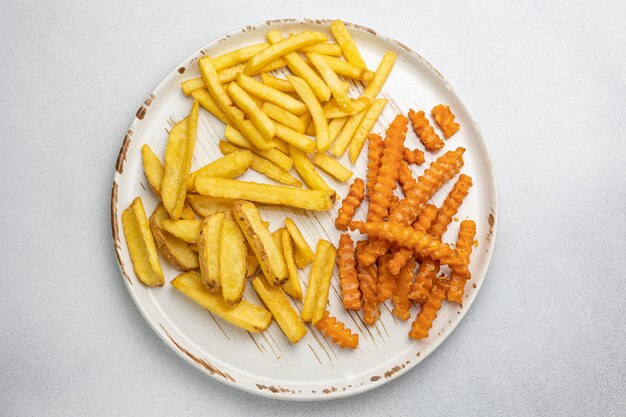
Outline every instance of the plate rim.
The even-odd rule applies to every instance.
[[[275,25],[290,24],[329,24],[337,19],[284,18],[267,20],[247,25],[230,31],[214,38],[187,56],[161,79],[138,110],[124,138],[115,164],[111,194],[111,221],[113,245],[119,270],[128,292],[143,318],[164,343],[188,364],[217,381],[252,394],[275,399],[294,401],[317,401],[343,398],[364,393],[381,386],[400,377],[423,361],[438,348],[454,331],[464,318],[476,298],[489,271],[496,242],[499,216],[497,180],[491,156],[485,142],[480,128],[458,95],[442,74],[427,60],[418,53],[403,43],[392,38],[380,34],[375,30],[359,24],[343,21],[345,25],[353,30],[363,31],[390,43],[394,44],[428,65],[451,93],[455,95],[463,109],[476,128],[493,181],[494,203],[491,207],[494,222],[490,227],[490,249],[486,255],[486,264],[484,277],[476,285],[476,290],[473,297],[469,298],[460,311],[459,318],[448,327],[445,335],[434,342],[431,349],[422,355],[419,361],[414,361],[398,370],[388,377],[376,379],[367,384],[355,385],[351,389],[342,391],[320,390],[316,393],[302,391],[297,393],[293,390],[279,389],[258,384],[254,387],[246,383],[236,382],[231,376],[192,354],[176,342],[161,323],[157,323],[150,318],[146,310],[133,289],[133,284],[124,267],[121,258],[121,243],[117,218],[117,190],[128,148],[132,134],[145,115],[146,109],[164,85],[192,60],[198,54],[220,44],[224,40],[236,35]],[[280,395],[287,393],[294,395]]]

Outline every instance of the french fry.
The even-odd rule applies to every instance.
[[[133,201],[122,213],[122,223],[125,237],[135,272],[140,281],[146,285],[151,286],[162,286],[164,283],[164,276],[158,258],[155,241],[150,231],[150,229],[141,198],[137,197]]]
[[[307,126],[304,133],[309,136],[315,136],[316,134],[314,121],[312,119]]]
[[[160,195],[161,184],[164,172],[164,168],[159,159],[147,143],[142,146],[142,156],[144,173],[153,192],[158,196]]]
[[[345,152],[351,141],[353,136],[364,117],[366,113],[366,110],[364,110],[350,117],[337,137],[332,145],[331,151],[332,155],[338,158],[342,156]]]
[[[215,197],[231,199],[244,199],[263,204],[291,206],[308,210],[325,211],[332,207],[336,198],[334,190],[305,190],[298,188],[241,181],[207,177],[200,177],[196,179],[196,191],[210,197]]]
[[[205,89],[206,87],[201,77],[190,79],[189,79],[181,83],[181,88],[185,96],[189,96],[193,91],[200,89]]]
[[[314,92],[317,98],[322,102],[329,101],[331,94],[330,90],[328,87],[311,67],[295,52],[292,52],[285,55],[284,58],[287,62],[287,66],[294,75],[304,79]],[[274,45],[284,39],[278,31],[271,31],[266,34],[267,40]]]
[[[257,148],[244,136],[236,129],[229,125],[227,125],[224,132],[224,136],[226,140],[236,146],[250,151],[272,162],[287,171],[292,167],[293,163],[292,159],[284,153],[276,149],[270,149],[262,150]]]
[[[200,232],[201,220],[178,220],[164,219],[159,224],[160,227],[174,236],[188,243],[197,243]]]
[[[292,85],[289,81],[275,77],[267,73],[263,72],[261,75],[262,83],[270,87],[285,93],[291,93],[296,92]]]
[[[454,121],[455,115],[451,111],[449,106],[441,104],[439,104],[432,109],[431,112],[437,124],[443,132],[445,139],[449,139],[453,135],[460,129],[460,125]]]
[[[245,64],[240,64],[218,71],[218,77],[221,83],[225,84],[231,82],[235,80],[237,75],[243,71]]]
[[[388,77],[394,65],[396,59],[396,55],[392,51],[387,51],[383,57],[376,71],[374,76],[364,91],[361,97],[367,98],[373,101],[376,97],[382,88]]]
[[[226,214],[222,212],[218,212],[205,217],[201,224],[201,228],[198,241],[200,268],[202,282],[207,290],[212,292],[217,291],[221,288],[220,259],[220,241],[222,228]]]
[[[357,80],[361,80],[366,82],[370,82],[374,77],[374,72],[364,68],[358,66],[346,61],[341,60],[341,59],[326,55],[324,58],[328,64],[333,70],[336,74]]]
[[[290,145],[290,148],[294,147],[303,151],[307,153],[311,153],[315,151],[316,147],[316,142],[299,132],[279,123],[275,123],[276,125],[276,137],[277,137]]]
[[[362,150],[364,143],[382,112],[388,101],[387,99],[381,99],[383,98],[375,100],[366,112],[364,117],[352,138],[350,145],[349,155],[352,163],[355,163]]]
[[[439,278],[440,279],[435,279],[435,282],[426,302],[422,304],[422,308],[412,325],[412,329],[409,333],[409,337],[416,339],[422,339],[427,338],[433,322],[436,319],[438,310],[441,308],[442,301],[446,299],[446,292],[449,286],[447,280]]]
[[[220,282],[222,291],[222,295],[226,304],[232,307],[238,304],[242,298],[245,285],[246,275],[246,262],[247,252],[246,243],[239,227],[231,216],[225,216],[222,226],[219,244],[219,264]]]
[[[274,141],[276,150],[280,151],[281,152],[286,155],[288,155],[289,151],[289,146],[286,142],[276,137],[275,136]],[[291,162],[292,165],[292,161],[291,158],[289,158]]]
[[[171,218],[163,206],[163,204],[158,204],[150,218],[150,228],[156,244],[166,261],[182,271],[186,271],[198,268],[199,264],[198,256],[189,246],[186,242],[174,236],[165,230],[161,228],[161,222]]]
[[[191,92],[191,96],[196,100],[197,100],[202,107],[214,116],[221,121],[226,124],[230,123],[228,118],[215,101],[211,96],[207,90],[203,89],[198,89]],[[240,117],[243,118],[243,113]]]
[[[221,55],[212,59],[215,67],[217,71],[234,66],[235,65],[247,61],[270,46],[267,42],[258,44],[252,45],[228,52],[228,53]]]
[[[206,176],[232,179],[241,175],[250,167],[253,159],[253,154],[246,150],[239,150],[238,152],[227,155],[214,161],[195,171],[190,174],[187,184],[187,191],[190,192],[194,190],[195,179],[199,176]]]
[[[252,278],[251,282],[254,289],[264,304],[269,310],[285,335],[292,344],[297,343],[307,333],[307,329],[295,310],[290,303],[282,288],[270,285],[262,275],[258,275]]]
[[[265,175],[269,178],[281,183],[298,187],[302,187],[302,183],[285,170],[271,162],[254,154],[250,168]],[[220,141],[219,144],[220,151],[224,154],[234,153],[242,150],[236,146],[224,141]]]
[[[187,202],[187,200],[186,199],[181,212],[181,215],[179,219],[184,220],[194,220],[196,219],[196,215],[192,208],[191,207]]]
[[[343,53],[341,48],[338,44],[334,43],[319,43],[300,48],[298,51],[304,53],[309,53],[313,52],[318,53],[329,56],[336,57],[340,57]]]
[[[295,169],[308,187],[314,190],[332,190],[321,177],[315,169],[308,157],[302,150],[298,149],[291,145],[290,146],[290,155],[294,162]]]
[[[314,260],[314,253],[304,238],[302,234],[294,222],[291,218],[285,218],[285,226],[293,242],[295,249],[295,263],[298,268],[302,269]]]
[[[311,123],[312,117],[310,113],[308,111],[303,114],[299,116],[300,120],[301,120],[303,125],[307,127]],[[305,133],[305,130],[303,130],[303,131],[299,133]]]
[[[185,199],[187,188],[187,182],[190,172],[192,157],[196,139],[198,119],[198,101],[194,101],[190,114],[186,121],[177,123],[170,133],[166,149],[165,160],[165,168],[161,188],[161,197],[164,206],[173,219],[179,219]]]
[[[248,250],[246,260],[246,277],[250,277],[254,275],[258,269],[259,268],[259,264],[257,259],[253,252],[248,244],[247,246]]]
[[[280,285],[288,278],[288,271],[281,252],[278,249],[268,229],[263,223],[260,215],[255,205],[248,201],[238,200],[233,202],[232,212],[236,221],[257,258],[265,277],[274,285]]]
[[[335,159],[325,154],[316,153],[313,158],[313,163],[329,174],[335,178],[340,181],[346,181],[352,177],[353,173],[339,162]]]
[[[284,257],[290,277],[287,280],[282,286],[285,292],[293,298],[301,301],[303,296],[301,286],[296,267],[294,256],[294,251],[291,236],[289,232],[285,227],[280,229],[280,235]]]
[[[301,314],[304,321],[309,321],[315,325],[321,318],[325,310],[328,298],[328,291],[335,261],[335,247],[329,242],[320,238],[318,242],[314,259],[310,274],[309,280]],[[322,312],[318,311],[322,306]]]
[[[328,39],[326,36],[318,32],[305,31],[296,35],[283,39],[258,53],[250,59],[244,69],[244,73],[249,75],[253,74],[272,61],[300,48],[314,44],[324,42]]]
[[[227,93],[233,101],[244,113],[252,122],[266,140],[271,141],[275,134],[276,129],[274,123],[266,114],[262,112],[255,101],[249,96],[247,92],[240,87],[237,83],[230,83],[227,89]]]
[[[271,324],[272,318],[272,314],[265,309],[259,306],[243,300],[234,307],[230,307],[225,303],[221,294],[207,291],[204,287],[200,277],[197,272],[192,271],[178,276],[170,282],[175,288],[212,313],[236,326],[248,331],[258,333],[264,331]]]
[[[328,135],[328,123],[322,112],[322,108],[313,91],[307,83],[302,79],[298,77],[288,75],[287,78],[294,86],[297,93],[306,105],[313,118],[315,124],[316,132],[317,148],[318,152],[325,152],[330,147],[330,143]]]
[[[237,78],[237,84],[250,94],[263,100],[281,107],[294,114],[300,115],[307,111],[307,106],[302,102],[287,94],[266,85],[260,82],[255,79],[244,74],[240,74]]]
[[[278,249],[279,256],[285,261],[284,255],[283,244],[281,234],[282,234],[281,229],[282,228],[280,228],[271,233],[271,234],[275,244]]]
[[[435,133],[434,129],[426,117],[424,111],[415,112],[414,110],[410,109],[408,113],[411,123],[416,134],[424,146],[426,150],[434,152],[444,147],[444,141]]]
[[[349,119],[349,115],[344,117],[334,118],[330,120],[329,125],[328,123],[329,129],[328,127],[329,133],[329,139],[332,144],[337,137],[339,133],[344,127]]]
[[[243,72],[244,64],[241,64],[220,70],[217,71],[217,75],[219,80],[222,84],[230,82],[234,80],[239,73]],[[181,88],[184,94],[187,96],[191,95],[193,92],[202,89],[206,89],[206,85],[201,77],[190,79],[185,81],[181,84]]]
[[[342,50],[344,55],[349,62],[359,67],[366,69],[367,67],[357,47],[342,21],[340,20],[336,20],[331,24],[330,29]]]
[[[342,348],[347,348],[356,349],[358,346],[358,334],[353,334],[350,329],[346,328],[344,324],[336,319],[336,318],[329,315],[328,311],[325,311],[322,318],[318,322],[316,326],[319,331],[327,338],[330,338],[333,342],[337,344]]]
[[[195,213],[201,217],[206,217],[212,214],[217,213],[230,211],[233,200],[210,197],[198,194],[187,194],[187,201]]]
[[[300,118],[296,115],[280,107],[266,101],[260,109],[270,118],[286,126],[299,132],[304,131],[304,127]]]

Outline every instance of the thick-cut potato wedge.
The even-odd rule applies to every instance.
[[[308,187],[314,190],[332,190],[321,177],[317,172],[306,154],[302,151],[290,145],[290,154],[294,162],[295,169]]]
[[[162,286],[164,283],[164,276],[158,258],[155,242],[152,236],[141,198],[137,197],[133,201],[122,213],[122,223],[125,237],[135,272],[140,281],[149,286]]]
[[[375,100],[365,114],[350,143],[349,156],[352,163],[354,164],[360,154],[368,135],[369,135],[376,122],[380,116],[388,101],[387,99],[382,98]]]
[[[316,153],[313,158],[313,163],[329,174],[335,178],[340,181],[346,181],[352,177],[353,173],[339,162],[335,159],[325,154]]]
[[[211,96],[207,90],[203,89],[198,89],[191,92],[192,97],[199,102],[202,107],[214,116],[225,124],[229,123],[229,120],[225,113],[220,109],[218,105],[215,101]]]
[[[183,240],[188,243],[197,243],[199,237],[201,225],[201,220],[197,219],[191,220],[178,220],[164,219],[158,224],[161,228],[178,238]]]
[[[186,271],[198,268],[199,264],[198,254],[192,250],[186,242],[172,235],[161,227],[161,222],[171,218],[161,203],[155,209],[150,218],[150,228],[156,244],[166,261],[182,271]]]
[[[328,138],[328,123],[323,113],[322,108],[313,91],[307,83],[301,78],[293,76],[287,76],[287,78],[293,85],[297,93],[306,105],[315,123],[317,147],[318,152],[325,152],[330,146],[330,142]]]
[[[211,292],[218,291],[221,286],[220,263],[220,245],[221,233],[225,217],[225,213],[221,212],[207,216],[202,222],[198,242],[201,278],[203,284],[206,289]]]
[[[214,65],[217,71],[230,67],[248,60],[270,46],[268,43],[261,43],[244,47],[213,58]]]
[[[344,127],[349,119],[349,115],[345,117],[342,117],[331,119],[329,123],[329,138],[332,144],[337,137],[339,133]]]
[[[273,285],[281,285],[288,277],[288,271],[282,255],[278,249],[268,229],[264,224],[258,210],[254,204],[248,201],[238,200],[233,202],[232,214],[257,258],[264,274]]]
[[[361,80],[366,82],[370,82],[374,78],[375,72],[362,68],[351,63],[334,57],[325,55],[324,58],[336,74],[357,80]]]
[[[246,261],[247,253],[246,243],[239,227],[235,221],[228,215],[223,221],[220,240],[219,256],[220,274],[220,281],[223,298],[227,305],[234,306],[238,304],[242,298],[246,280],[246,269],[247,265]]]
[[[245,73],[251,75],[255,73],[272,61],[302,47],[327,41],[327,37],[321,33],[317,32],[305,31],[298,34],[280,41],[263,50],[251,58],[248,62],[244,70]]]
[[[338,158],[342,156],[345,152],[351,141],[353,136],[364,117],[366,113],[366,110],[363,110],[355,115],[350,117],[337,137],[333,143],[331,150],[332,155]]]
[[[307,153],[311,153],[315,151],[316,147],[316,142],[312,140],[303,134],[286,126],[279,123],[275,123],[276,127],[276,137],[277,137],[290,145],[290,147],[295,147]]]
[[[201,217],[206,217],[214,213],[227,212],[231,210],[232,200],[205,196],[200,194],[187,194],[187,201],[188,203],[196,214]]]
[[[334,267],[335,257],[335,247],[329,242],[320,238],[318,242],[305,297],[302,310],[302,320],[309,321],[314,325],[321,319],[328,300],[328,293]],[[320,315],[318,312],[321,305],[323,307]]]
[[[285,225],[295,246],[295,263],[298,268],[302,269],[314,260],[314,253],[304,238],[301,232],[291,218],[285,218]]]
[[[308,53],[307,55],[322,77],[328,86],[339,107],[351,115],[354,114],[352,107],[350,98],[345,90],[341,80],[321,54],[313,52],[314,53]]]
[[[280,107],[266,101],[260,109],[270,118],[290,128],[300,132],[304,130],[301,119],[296,115]]]
[[[248,331],[258,333],[267,329],[271,323],[272,319],[272,315],[269,311],[262,307],[243,300],[234,307],[228,306],[224,301],[222,295],[218,293],[208,292],[204,287],[200,277],[197,272],[192,271],[178,276],[170,282],[176,289],[180,291],[210,312],[238,327]]]
[[[331,94],[330,90],[317,73],[295,52],[290,52],[283,57],[286,61],[289,69],[294,75],[304,79],[315,93],[316,97],[322,102],[329,101]],[[283,40],[282,35],[277,31],[271,31],[266,34],[267,39],[270,43],[275,44]]]
[[[293,163],[292,159],[284,153],[276,149],[272,149],[262,150],[257,148],[235,128],[229,125],[227,125],[224,132],[224,136],[226,140],[236,146],[250,151],[272,162],[287,171],[292,167]],[[274,144],[278,144],[276,140]]]
[[[189,192],[193,191],[195,179],[199,176],[206,176],[224,178],[234,178],[243,174],[250,166],[252,162],[253,156],[251,151],[240,149],[236,153],[232,153],[216,160],[195,171],[190,174],[187,185],[187,191]]]
[[[301,301],[303,296],[301,285],[298,275],[294,258],[292,239],[289,232],[286,228],[281,228],[280,231],[281,244],[286,265],[289,273],[289,277],[285,283],[282,286],[285,292],[293,298]]]
[[[299,49],[298,51],[304,53],[309,53],[314,52],[334,57],[340,57],[343,53],[341,48],[338,44],[334,43],[319,43],[313,45],[307,46]]]
[[[307,109],[306,105],[302,102],[297,100],[291,96],[287,94],[266,85],[260,82],[255,79],[244,74],[239,74],[237,78],[237,84],[247,92],[267,102],[274,104],[287,110],[292,113],[299,115],[303,114]]]
[[[285,170],[271,162],[254,154],[250,168],[265,175],[269,178],[281,183],[298,187],[302,187],[302,183]],[[221,152],[227,154],[240,151],[242,149],[226,141],[219,141],[219,147]]]
[[[296,343],[308,332],[302,320],[289,301],[282,288],[270,285],[264,277],[260,274],[252,278],[251,282],[254,289],[262,301],[272,314],[274,318],[285,335],[292,344]]]
[[[295,92],[295,90],[290,82],[284,79],[278,78],[270,74],[263,72],[265,73],[261,73],[261,77],[263,84],[267,85],[267,86],[275,89],[285,93],[291,93]]]
[[[383,57],[377,69],[373,78],[369,83],[363,93],[361,97],[367,98],[371,100],[374,100],[382,88],[388,77],[394,65],[396,59],[396,55],[392,51],[387,51]]]
[[[150,147],[149,145],[145,144],[142,147],[142,154],[144,173],[153,192],[158,196],[160,195],[161,184],[164,172],[164,168],[159,159]]]
[[[250,277],[254,275],[258,269],[259,265],[258,260],[247,242],[246,241],[247,246],[246,269],[246,277]]]
[[[196,190],[200,193],[212,197],[216,197],[230,199],[244,199],[263,204],[291,206],[308,210],[325,211],[331,208],[335,202],[336,196],[335,192],[331,190],[305,190],[298,188],[241,181],[207,177],[198,177],[196,180]]]
[[[184,220],[194,220],[196,219],[196,215],[192,208],[191,207],[187,202],[187,200],[185,200],[181,214],[179,218],[179,219]]]
[[[263,136],[269,141],[273,138],[276,130],[274,123],[266,114],[261,111],[257,104],[248,94],[245,90],[241,88],[238,84],[234,82],[228,85],[227,92],[228,94],[233,101],[244,113],[248,117]]]
[[[331,24],[330,29],[343,52],[343,54],[349,62],[359,67],[366,69],[367,67],[359,51],[357,46],[343,23],[341,20],[336,20]]]

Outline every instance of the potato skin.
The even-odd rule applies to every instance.
[[[182,271],[187,271],[199,268],[199,261],[196,253],[191,249],[187,243],[177,238],[159,227],[159,221],[165,219],[169,219],[170,217],[165,210],[163,204],[159,204],[150,217],[150,227],[156,244],[165,260],[178,269]]]

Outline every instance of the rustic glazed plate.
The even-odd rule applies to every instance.
[[[396,64],[381,94],[390,100],[373,132],[383,132],[397,113],[406,114],[409,108],[422,109],[428,114],[434,105],[441,103],[449,104],[461,126],[461,131],[451,138],[441,152],[461,146],[466,147],[464,172],[474,178],[474,186],[443,240],[455,242],[460,220],[468,218],[476,220],[478,245],[471,257],[472,280],[467,283],[463,305],[444,303],[427,340],[415,341],[408,338],[410,322],[402,322],[391,315],[389,301],[381,307],[382,316],[375,326],[366,326],[361,319],[361,313],[347,312],[342,308],[336,269],[329,300],[331,312],[360,336],[359,350],[343,350],[327,340],[314,328],[296,345],[291,345],[274,322],[264,334],[253,334],[234,327],[214,316],[173,288],[169,282],[179,273],[162,260],[166,281],[163,288],[147,288],[136,279],[121,226],[121,213],[137,195],[141,196],[149,216],[157,202],[148,185],[142,170],[141,146],[147,142],[162,158],[171,124],[187,116],[192,100],[181,93],[180,82],[200,75],[195,62],[205,54],[215,56],[243,46],[264,41],[267,30],[279,30],[286,34],[307,29],[329,33],[329,21],[286,19],[252,25],[226,35],[195,52],[165,77],[139,109],[122,145],[113,182],[111,204],[114,247],[127,288],[142,315],[162,340],[185,360],[206,374],[229,385],[249,392],[274,398],[295,400],[328,399],[356,394],[379,386],[407,372],[437,348],[459,323],[477,295],[489,264],[495,240],[497,203],[495,179],[489,156],[478,127],[462,103],[440,73],[421,57],[405,45],[359,25],[346,24],[370,68],[375,69],[386,50],[397,53]],[[320,237],[337,244],[339,236],[334,223],[339,203],[330,211],[319,213],[272,207],[262,208],[262,215],[270,221],[272,230],[283,225],[284,216],[293,217],[313,249]],[[195,169],[219,157],[218,142],[223,132],[224,125],[202,109],[193,163]],[[322,173],[323,178],[344,198],[350,184],[337,182]],[[353,169],[356,176],[364,178],[366,171],[366,151]],[[439,206],[452,186],[451,180],[432,199]],[[409,130],[406,142],[409,148],[422,148],[413,132]],[[249,285],[244,296],[252,302],[260,303]],[[304,288],[308,279],[310,265],[299,274]],[[244,175],[245,180],[267,180],[251,172]],[[361,207],[354,218],[364,219],[365,210]],[[351,90],[357,95],[363,87],[354,83]],[[341,162],[350,167],[347,152]],[[439,155],[427,153],[427,163]],[[427,164],[415,169],[418,176]],[[419,310],[413,306],[412,321]]]

